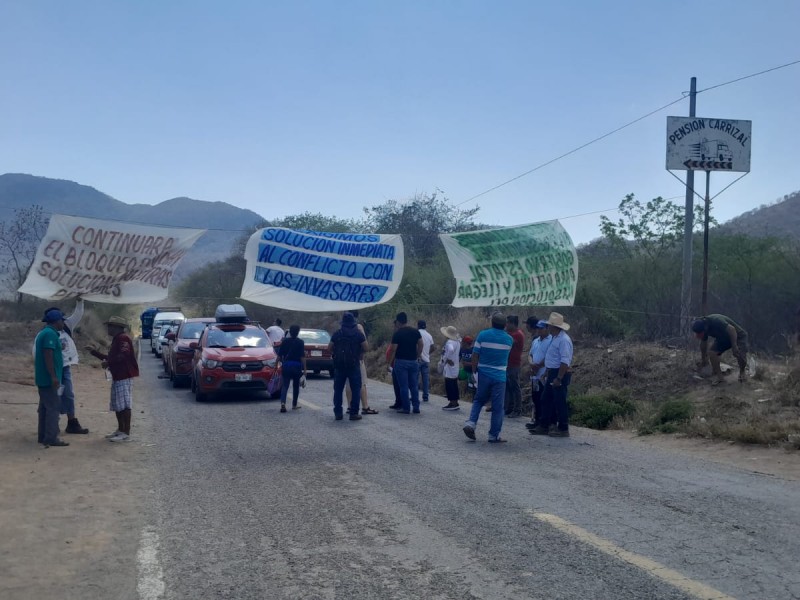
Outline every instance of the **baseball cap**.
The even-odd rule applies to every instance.
[[[64,320],[65,316],[59,309],[55,308],[46,311],[42,320],[44,322],[48,323],[52,323],[56,322],[60,320]]]

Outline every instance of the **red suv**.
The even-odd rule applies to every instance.
[[[267,390],[267,385],[273,377],[279,375],[276,366],[276,353],[265,330],[260,325],[253,323],[224,323],[216,322],[205,327],[199,342],[193,342],[189,345],[194,351],[194,358],[191,385],[197,401],[202,402],[211,395],[220,392],[255,391]]]
[[[174,388],[191,383],[194,349],[190,347],[191,343],[199,340],[206,326],[217,321],[213,318],[207,317],[186,319],[175,331],[167,334],[168,345],[164,351],[165,368]]]

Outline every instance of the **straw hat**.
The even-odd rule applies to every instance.
[[[123,328],[128,328],[128,323],[124,318],[117,316],[112,316],[103,324],[107,325],[112,325],[119,326]]]
[[[460,336],[458,330],[453,326],[440,327],[441,334],[452,340],[459,340]]]
[[[548,325],[556,327],[565,331],[567,331],[570,329],[570,325],[564,321],[564,317],[560,313],[552,312],[549,317],[547,321]]]

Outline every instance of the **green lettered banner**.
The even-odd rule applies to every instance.
[[[513,227],[452,234],[440,234],[456,281],[456,294],[451,306],[457,307],[480,306],[570,306],[574,304],[578,274],[577,254],[572,239],[557,220]]]

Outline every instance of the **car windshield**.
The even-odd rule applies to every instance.
[[[200,322],[194,322],[192,323],[186,323],[180,331],[180,335],[181,339],[194,339],[196,340],[200,338],[206,326],[206,323]]]
[[[240,328],[228,328],[224,329],[214,328],[210,330],[207,339],[207,346],[211,348],[233,348],[237,347],[250,348],[262,348],[271,347],[271,344],[265,331],[259,328],[253,327],[242,327]]]
[[[304,342],[312,344],[328,344],[331,338],[329,333],[324,330],[301,330],[298,335]]]

